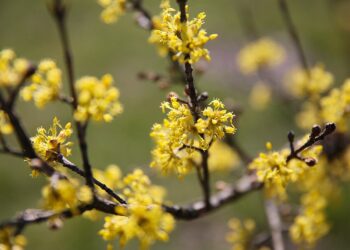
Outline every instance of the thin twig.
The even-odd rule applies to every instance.
[[[58,162],[62,164],[65,167],[69,169],[79,175],[83,177],[85,177],[85,172],[73,163],[71,162],[62,155],[58,155]],[[108,194],[112,197],[115,198],[118,202],[122,204],[126,204],[126,201],[123,199],[111,189],[104,184],[97,180],[98,179],[93,178],[93,182],[102,189]]]
[[[278,0],[280,10],[285,24],[287,28],[289,34],[294,44],[300,63],[303,68],[307,73],[309,72],[309,68],[306,56],[302,46],[300,38],[295,25],[294,25],[290,12],[288,5],[286,0]]]
[[[306,159],[302,158],[299,154],[303,151],[309,147],[322,140],[327,136],[334,132],[336,130],[336,126],[335,123],[327,123],[322,131],[320,126],[318,125],[314,125],[312,129],[309,137],[307,141],[297,149],[294,148],[294,136],[293,132],[289,132],[288,134],[288,138],[291,152],[288,156],[286,161],[288,162],[293,159],[298,159],[304,161],[309,165],[311,166],[315,165],[316,162],[311,159]]]
[[[78,105],[78,101],[74,83],[75,82],[73,62],[73,56],[71,48],[70,49],[68,34],[66,26],[66,7],[64,3],[60,0],[54,0],[54,2],[51,11],[57,25],[62,45],[65,63],[68,76],[68,80],[70,91],[72,98],[72,104],[73,112],[77,109]],[[84,170],[86,174],[85,177],[87,185],[94,191],[93,176],[92,170],[88,155],[88,147],[86,141],[86,130],[84,124],[77,121],[75,121],[78,137],[79,145],[81,153],[83,164]]]

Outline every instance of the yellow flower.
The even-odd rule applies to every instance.
[[[149,40],[150,42],[162,47],[163,46],[167,47],[174,55],[173,59],[183,63],[188,62],[192,64],[203,58],[210,61],[209,51],[203,47],[207,42],[216,38],[218,34],[213,34],[208,36],[206,31],[201,28],[204,22],[206,15],[204,12],[198,13],[197,17],[184,23],[180,23],[180,12],[176,12],[175,9],[171,8],[168,1],[163,1],[161,8],[164,10],[161,14],[161,22],[156,23],[155,27],[151,33]],[[186,7],[187,17],[189,17],[188,12],[188,6]]]
[[[236,130],[232,123],[234,116],[234,114],[226,110],[224,104],[220,100],[216,99],[210,102],[208,107],[203,110],[202,114],[204,118],[200,118],[195,125],[196,129],[197,129],[198,133],[203,134],[205,138],[200,143],[203,149],[207,149],[211,141],[218,139],[222,139],[226,133],[230,134],[234,134]]]
[[[264,183],[264,188],[265,192],[268,197],[275,197],[281,200],[285,200],[287,197],[286,188],[288,184],[298,181],[303,175],[305,171],[308,167],[305,162],[299,160],[293,159],[287,163],[287,157],[289,154],[289,150],[285,149],[279,151],[271,151],[271,148],[268,153],[260,153],[259,157],[255,158],[249,166],[249,169],[256,171],[257,176],[259,181]],[[322,146],[316,146],[306,150],[301,153],[303,158],[310,157],[314,158],[318,157],[322,150]],[[299,141],[297,145],[301,143],[303,141]]]
[[[297,97],[316,96],[321,94],[328,90],[333,83],[334,79],[332,74],[326,71],[323,66],[319,64],[310,69],[307,73],[304,69],[298,69],[291,72],[290,76],[287,76],[286,83],[289,89],[291,90],[292,94]]]
[[[55,62],[50,59],[45,59],[40,62],[35,74],[31,78],[31,84],[23,88],[21,92],[21,96],[24,101],[29,101],[34,100],[35,105],[40,108],[44,107],[48,103],[58,98],[62,83],[62,75],[61,70],[57,67]]]
[[[331,91],[329,95],[322,98],[320,102],[321,106],[321,113],[323,120],[329,122],[333,122],[337,124],[337,130],[343,132],[347,131],[347,122],[346,118],[348,117],[350,104],[350,79],[347,79],[340,89],[335,88]]]
[[[43,187],[42,192],[42,206],[46,209],[57,211],[61,211],[65,209],[70,209],[74,212],[79,204],[84,203],[89,203],[93,200],[93,195],[90,188],[84,185],[80,186],[79,182],[76,179],[70,178],[70,180],[66,180],[62,179],[54,181],[51,181],[51,183]]]
[[[233,114],[225,110],[224,104],[218,100],[212,101],[207,108],[203,110],[202,117],[196,123],[187,104],[180,104],[176,97],[172,97],[170,102],[164,102],[161,106],[163,112],[169,111],[167,114],[167,119],[163,119],[163,124],[155,124],[152,129],[151,136],[154,140],[156,144],[155,148],[152,152],[153,160],[151,163],[151,167],[159,168],[164,174],[174,172],[180,177],[188,173],[194,165],[194,155],[195,151],[194,147],[198,147],[204,150],[208,150],[210,143],[218,139],[222,139],[226,133],[235,133],[235,128],[232,124]]]
[[[0,51],[0,87],[6,87],[17,86],[26,74],[30,66],[29,62],[25,59],[21,58],[16,58],[16,55],[14,51],[10,49],[5,49]]]
[[[173,230],[175,222],[174,218],[169,214],[164,212],[160,204],[163,202],[164,190],[160,187],[152,185],[151,181],[149,179],[140,169],[136,169],[130,174],[123,178],[123,194],[127,197],[128,207],[125,208],[117,207],[116,212],[122,215],[115,216],[106,216],[104,227],[99,233],[105,241],[111,241],[119,237],[119,243],[122,248],[127,242],[133,238],[137,238],[140,243],[140,249],[147,249],[157,240],[164,241],[168,241],[168,234]],[[112,246],[110,242],[109,247]]]
[[[229,220],[228,225],[231,231],[227,234],[226,238],[227,242],[228,242],[233,245],[231,249],[232,250],[247,250],[249,249],[251,238],[252,240],[253,233],[255,229],[255,222],[251,219],[247,219],[242,222],[238,219],[237,218],[233,218]]]
[[[13,128],[10,122],[7,114],[2,110],[0,110],[0,136],[3,135],[11,134],[13,132]]]
[[[295,243],[305,247],[312,248],[318,240],[326,234],[327,234],[329,230],[329,226],[326,220],[325,211],[324,211],[327,204],[327,201],[323,195],[317,191],[312,190],[302,196],[302,210],[301,214],[297,215],[293,223],[290,228],[290,235],[292,239]]]
[[[125,13],[126,5],[126,0],[98,0],[99,5],[103,8],[103,10],[101,14],[101,18],[104,23],[109,24],[113,23],[117,21],[119,17]]]
[[[279,64],[284,61],[285,55],[285,51],[281,46],[271,39],[265,37],[258,40],[254,42],[248,44],[239,52],[238,57],[238,64],[240,69],[242,73],[247,74],[256,73],[260,69],[264,67],[273,67]]]
[[[113,117],[121,113],[123,110],[122,106],[119,101],[119,90],[113,86],[113,77],[109,74],[105,74],[100,80],[95,77],[86,76],[82,78],[77,81],[76,86],[78,97],[78,105],[77,109],[74,114],[75,119],[78,121],[85,122],[91,118],[96,121],[102,121],[109,122],[113,120]]]
[[[56,161],[58,153],[64,156],[68,156],[71,154],[71,150],[72,142],[66,142],[73,132],[71,128],[71,123],[67,123],[64,128],[60,125],[59,120],[55,117],[53,120],[53,125],[48,131],[42,127],[37,129],[37,135],[31,138],[32,143],[35,150],[40,157],[47,161]],[[59,131],[58,133],[58,129],[62,129]]]
[[[178,176],[182,176],[187,173],[191,169],[192,165],[190,162],[190,157],[194,150],[190,148],[181,148],[185,145],[192,146],[195,144],[195,139],[199,137],[194,128],[194,119],[188,106],[184,104],[180,104],[174,96],[170,103],[166,102],[162,103],[161,107],[164,113],[168,109],[167,119],[164,119],[163,124],[154,124],[150,135],[157,145],[152,152],[153,160],[150,166],[153,167],[158,168],[165,174],[172,172],[175,172]]]

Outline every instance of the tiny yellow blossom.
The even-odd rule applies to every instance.
[[[3,135],[11,134],[13,132],[13,128],[10,122],[7,114],[2,110],[0,110],[0,136]]]
[[[35,150],[38,155],[42,158],[47,161],[56,161],[58,154],[62,154],[64,156],[69,156],[71,153],[71,149],[72,143],[66,140],[72,135],[71,123],[67,123],[64,128],[60,125],[59,120],[55,117],[53,120],[53,125],[48,131],[41,127],[37,129],[37,135],[31,138],[32,143]],[[58,129],[62,129],[59,132]]]
[[[125,13],[126,7],[126,0],[98,0],[99,5],[103,8],[103,10],[101,14],[101,18],[104,23],[109,24],[116,22],[119,18],[119,17]]]
[[[77,109],[74,114],[74,116],[77,121],[85,122],[91,118],[96,121],[102,121],[109,122],[113,120],[113,117],[121,113],[123,109],[119,101],[119,90],[113,86],[113,77],[109,74],[105,74],[100,80],[95,77],[89,77],[91,76],[84,77],[78,80],[76,84],[76,87],[78,95],[78,105]]]
[[[184,23],[180,23],[180,12],[176,12],[176,9],[171,8],[168,1],[164,1],[161,5],[163,11],[161,15],[161,22],[156,24],[149,39],[150,42],[162,47],[165,46],[174,54],[173,59],[183,63],[188,62],[192,64],[203,58],[210,61],[209,51],[203,47],[207,42],[216,38],[218,34],[213,34],[208,36],[206,31],[201,28],[204,22],[206,15],[204,12],[199,13],[193,20],[189,20]],[[188,20],[188,5],[186,9]]]
[[[0,87],[11,87],[16,86],[21,82],[23,78],[26,74],[30,66],[30,64],[26,59],[20,58],[16,58],[16,55],[14,51],[10,49],[5,49],[0,51]]]
[[[255,222],[251,219],[247,219],[242,222],[238,219],[237,218],[233,218],[229,220],[228,225],[231,231],[227,234],[226,239],[229,243],[233,245],[231,249],[232,250],[248,250],[251,242],[250,242],[253,236],[253,233],[255,229]]]
[[[287,76],[286,83],[288,87],[291,91],[294,96],[299,97],[303,97],[316,95],[316,96],[321,94],[328,90],[333,83],[334,79],[332,74],[326,71],[323,66],[319,64],[310,69],[307,73],[304,69],[298,69],[293,71]]]
[[[48,103],[58,98],[62,83],[62,74],[61,69],[57,68],[56,64],[53,60],[49,59],[45,59],[40,62],[35,74],[31,78],[31,84],[23,88],[21,92],[21,96],[24,101],[29,101],[34,100],[35,105],[40,108],[42,108]]]
[[[270,103],[272,94],[271,92],[271,88],[266,84],[262,82],[258,82],[258,83],[254,85],[250,93],[249,100],[250,104],[253,109],[258,110],[260,111],[265,109],[269,103]]]
[[[238,57],[238,64],[240,69],[242,73],[247,74],[255,73],[263,67],[273,67],[279,64],[284,60],[285,56],[285,52],[283,48],[276,42],[269,38],[260,38],[258,41],[252,42],[248,44],[239,52]]]

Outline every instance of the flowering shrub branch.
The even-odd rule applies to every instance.
[[[87,76],[76,78],[67,28],[67,8],[63,0],[52,0],[49,8],[58,28],[68,80],[69,94],[65,94],[62,89],[62,71],[52,59],[41,60],[37,65],[16,56],[11,49],[0,50],[0,153],[23,158],[30,168],[33,177],[42,176],[47,177],[47,183],[43,186],[40,209],[27,209],[12,219],[0,222],[0,249],[23,249],[26,243],[23,233],[26,226],[47,222],[52,229],[59,228],[64,220],[78,216],[95,219],[100,215],[104,215],[104,224],[98,235],[107,242],[109,250],[113,248],[114,241],[118,240],[121,248],[133,239],[138,239],[141,249],[148,249],[157,241],[167,241],[175,225],[175,220],[193,220],[204,216],[251,193],[261,190],[265,197],[265,210],[270,230],[257,234],[255,223],[251,218],[241,221],[234,218],[229,221],[230,232],[226,240],[236,249],[268,249],[283,250],[287,248],[285,242],[288,232],[291,241],[299,248],[311,248],[330,230],[325,211],[333,194],[339,192],[339,183],[348,174],[347,153],[349,141],[346,135],[350,100],[350,80],[346,81],[342,87],[330,89],[334,77],[320,65],[310,68],[307,61],[285,0],[279,0],[280,9],[304,70],[292,73],[290,89],[297,98],[305,98],[301,112],[297,114],[298,126],[312,130],[306,136],[296,139],[293,132],[288,133],[288,147],[274,150],[270,142],[266,143],[266,152],[261,152],[254,158],[238,144],[235,135],[238,126],[234,123],[236,115],[220,99],[214,98],[210,101],[208,92],[200,92],[194,74],[195,64],[201,60],[211,60],[206,44],[217,38],[216,34],[208,35],[203,27],[206,15],[203,11],[191,20],[187,0],[177,0],[178,11],[172,7],[170,1],[163,0],[161,4],[162,13],[154,17],[145,7],[142,0],[98,0],[102,10],[101,17],[104,22],[110,24],[117,21],[126,11],[135,12],[138,25],[150,32],[149,42],[157,46],[160,54],[167,57],[171,63],[171,70],[176,72],[178,80],[170,76],[141,74],[141,77],[155,82],[166,79],[168,88],[179,80],[184,86],[183,97],[172,91],[160,106],[165,116],[162,122],[153,124],[150,135],[154,141],[150,167],[165,175],[176,174],[180,179],[195,172],[204,197],[195,202],[183,205],[175,205],[167,200],[165,188],[154,184],[142,169],[137,168],[125,175],[117,165],[111,165],[102,170],[92,168],[88,151],[87,130],[89,122],[110,122],[124,110],[119,100],[120,93],[111,74],[106,74],[101,77]],[[251,20],[242,17],[248,33],[252,32],[257,41],[249,42],[238,54],[238,64],[243,75],[257,74],[260,79],[268,81],[264,71],[278,66],[285,58],[285,51],[278,43],[268,38],[258,38],[256,28]],[[19,97],[25,101],[33,101],[36,107],[43,108],[50,102],[58,101],[70,105],[74,127],[69,122],[64,125],[55,117],[50,128],[39,127],[35,136],[29,136],[20,117],[16,114],[15,105]],[[240,166],[244,170],[240,177],[228,183],[217,182],[217,191],[212,190],[211,180],[216,171],[233,172]],[[297,211],[289,211],[290,220],[286,220],[282,207],[289,205],[290,186],[301,195]],[[264,106],[270,97],[269,89],[261,83],[252,98],[258,108]],[[82,162],[82,168],[69,159],[72,152],[71,135],[77,133]],[[15,133],[20,150],[7,143],[6,135]],[[316,124],[325,124],[323,129]]]

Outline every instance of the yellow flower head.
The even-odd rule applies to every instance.
[[[239,52],[238,57],[238,64],[240,69],[242,73],[247,74],[255,73],[263,67],[273,67],[279,64],[284,60],[285,56],[285,52],[283,48],[276,42],[269,38],[262,38],[254,42],[248,44]]]
[[[140,169],[136,169],[134,172],[124,177],[123,182],[124,186],[123,193],[127,198],[128,204],[127,208],[118,207],[116,210],[117,213],[122,214],[122,216],[106,216],[104,227],[99,233],[105,241],[111,241],[119,237],[119,242],[122,248],[131,238],[137,238],[140,243],[140,249],[147,249],[157,240],[164,241],[168,240],[168,234],[173,230],[175,222],[174,218],[169,214],[164,212],[160,204],[163,202],[164,191],[163,188],[153,185],[147,176]]]
[[[70,178],[70,180],[57,180],[47,185],[42,188],[42,204],[43,208],[56,211],[61,211],[68,208],[73,210],[77,209],[77,205],[84,203],[88,203],[92,201],[93,197],[91,190],[88,186],[82,185],[82,187],[76,179]]]
[[[156,144],[156,148],[152,151],[153,159],[151,166],[158,168],[165,174],[173,172],[180,177],[189,172],[194,163],[194,157],[195,149],[192,147],[198,147],[206,151],[210,144],[217,139],[222,139],[226,133],[235,133],[235,128],[232,124],[233,114],[225,110],[224,104],[218,100],[212,101],[207,108],[202,111],[202,117],[195,122],[191,112],[187,104],[179,103],[176,97],[172,97],[170,102],[164,102],[161,106],[163,112],[169,111],[167,114],[167,119],[163,119],[163,124],[155,124],[152,129],[151,136],[154,140]]]
[[[74,114],[75,119],[78,121],[84,122],[91,118],[96,121],[102,121],[109,122],[113,120],[113,117],[121,113],[123,110],[121,103],[119,101],[119,90],[113,86],[113,77],[109,74],[105,74],[100,80],[95,77],[86,76],[82,78],[77,81],[76,86],[78,97],[78,105],[77,109]]]
[[[26,59],[20,58],[16,58],[16,55],[14,51],[10,49],[5,49],[0,51],[0,87],[6,87],[17,86],[26,74],[30,66],[30,64]]]
[[[198,132],[199,133],[204,135],[204,140],[201,141],[201,145],[205,150],[209,145],[212,140],[221,139],[224,137],[225,133],[234,134],[236,130],[232,123],[233,122],[234,114],[226,110],[224,104],[220,100],[216,99],[210,102],[208,107],[204,109],[202,113],[203,117],[198,120],[195,126]]]
[[[40,157],[47,161],[56,161],[58,153],[64,156],[69,156],[71,153],[71,149],[72,143],[66,140],[72,135],[71,123],[67,123],[64,128],[60,125],[59,120],[55,117],[53,120],[53,125],[48,131],[42,127],[37,129],[37,135],[31,138],[32,143],[35,150]],[[57,130],[60,129],[60,131]]]
[[[103,8],[103,10],[101,14],[101,18],[104,23],[109,24],[113,23],[117,21],[119,17],[125,13],[126,5],[126,0],[98,0],[99,5]]]
[[[27,73],[30,67],[30,63],[25,59],[21,58],[16,58],[16,55],[14,51],[10,49],[5,49],[0,51],[0,87],[7,87],[16,86],[21,82],[23,78]]]
[[[272,151],[270,148],[268,153],[260,153],[259,157],[255,158],[249,166],[249,169],[256,171],[257,176],[259,181],[263,182],[265,191],[268,197],[275,197],[284,200],[287,198],[286,188],[288,184],[298,181],[302,177],[305,172],[309,168],[305,162],[295,159],[293,159],[287,163],[287,157],[289,154],[289,150],[285,149],[280,151]],[[315,146],[301,152],[301,156],[304,158],[310,157],[316,159],[318,158],[322,150],[322,146]],[[295,144],[297,145],[301,144],[304,141],[302,140],[298,142]],[[268,147],[272,147],[270,143]]]
[[[302,196],[302,212],[298,215],[296,217],[293,223],[290,228],[290,234],[292,241],[301,246],[306,246],[312,248],[318,240],[328,233],[330,227],[326,220],[325,209],[327,204],[327,200],[322,194],[317,191],[312,190]]]
[[[180,148],[185,145],[191,146],[195,144],[195,140],[199,137],[194,128],[194,119],[188,106],[184,104],[180,104],[175,97],[171,97],[171,102],[164,102],[161,106],[163,112],[169,111],[167,115],[167,119],[164,119],[163,124],[157,124],[153,125],[151,135],[156,144],[155,148],[152,152],[153,160],[150,166],[158,168],[165,174],[172,172],[176,173],[180,176],[182,176],[188,172],[192,165],[189,161],[190,156],[194,151],[190,149]]]
[[[0,136],[2,135],[11,134],[13,132],[13,128],[10,122],[7,114],[2,110],[0,110]]]
[[[45,59],[40,62],[35,74],[31,78],[31,84],[23,88],[21,92],[21,95],[24,101],[29,101],[34,100],[35,105],[40,108],[44,107],[48,103],[58,98],[62,83],[62,76],[61,69],[57,68],[56,64],[53,60],[49,59]]]
[[[208,36],[206,31],[202,28],[206,15],[204,12],[198,13],[197,17],[184,23],[180,23],[180,12],[176,12],[176,9],[171,8],[168,1],[164,1],[161,6],[163,10],[161,17],[161,22],[157,22],[154,29],[151,34],[149,41],[162,47],[163,46],[167,47],[174,55],[173,59],[183,63],[188,62],[192,64],[203,58],[210,61],[209,51],[203,47],[207,42],[216,38],[218,34],[213,34]],[[186,7],[187,14],[187,18],[189,17],[188,12],[188,7]]]
[[[288,87],[296,97],[303,97],[308,96],[319,95],[323,93],[328,90],[333,83],[333,75],[325,70],[322,65],[316,65],[307,72],[305,70],[301,69],[294,70],[288,77],[287,75],[286,83]]]
[[[233,218],[229,220],[228,225],[231,231],[227,234],[226,238],[227,242],[228,242],[233,245],[231,249],[234,250],[248,250],[251,242],[255,228],[255,222],[251,219],[247,219],[243,221],[243,222],[236,218]]]
[[[321,106],[321,115],[324,121],[337,123],[337,130],[343,132],[347,131],[347,122],[346,118],[348,117],[350,104],[350,79],[347,79],[340,89],[336,88],[332,89],[328,96],[323,97],[320,102]]]

